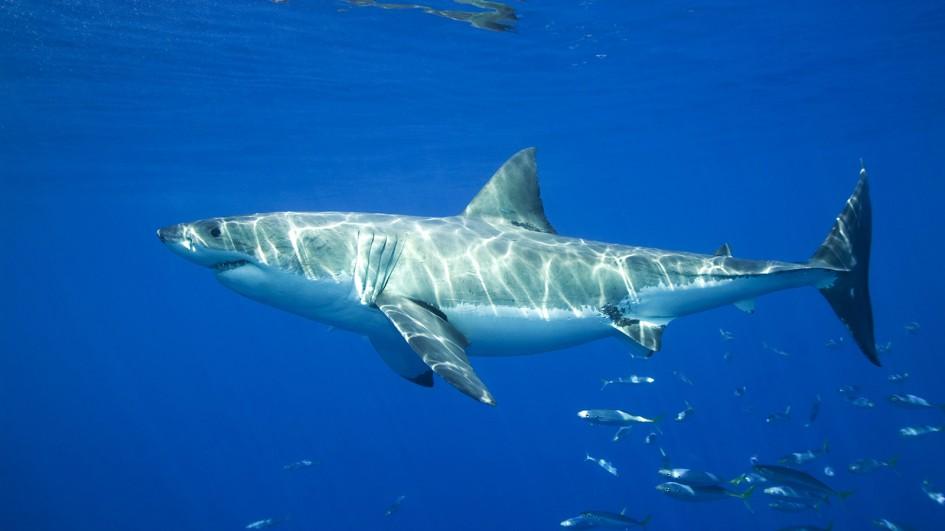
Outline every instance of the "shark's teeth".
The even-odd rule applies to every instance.
[[[222,262],[212,266],[217,272],[221,272],[230,270],[238,268],[245,265],[250,263],[246,260],[237,260],[233,261]]]

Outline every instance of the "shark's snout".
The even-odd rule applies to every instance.
[[[169,249],[173,252],[190,260],[204,265],[199,252],[203,249],[197,245],[192,231],[188,231],[186,224],[177,224],[159,228],[156,232],[158,239]]]
[[[162,243],[174,243],[179,241],[182,236],[182,227],[178,224],[157,229],[157,236]]]

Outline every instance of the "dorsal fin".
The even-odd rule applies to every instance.
[[[535,148],[526,148],[515,154],[503,164],[467,206],[461,215],[503,221],[528,230],[551,233],[556,232],[545,216],[538,183],[535,156]]]
[[[732,251],[730,246],[728,243],[724,243],[715,251],[714,256],[719,257],[732,257]]]

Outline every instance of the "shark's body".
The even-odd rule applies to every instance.
[[[830,235],[809,263],[735,259],[725,244],[713,256],[588,241],[556,234],[544,216],[535,173],[534,150],[527,149],[510,158],[460,216],[436,218],[354,213],[276,213],[212,219],[160,229],[159,236],[175,251],[203,265],[215,268],[222,284],[252,299],[369,337],[386,362],[401,375],[423,385],[432,385],[430,368],[473,397],[492,404],[492,397],[470,367],[466,355],[518,355],[559,349],[613,335],[628,338],[633,346],[648,353],[659,349],[663,326],[678,317],[731,303],[750,311],[755,297],[778,290],[809,285],[821,288],[870,358],[875,361],[866,274],[869,252],[869,207],[865,174]]]

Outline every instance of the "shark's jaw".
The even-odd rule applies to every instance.
[[[253,264],[249,260],[241,259],[233,260],[219,262],[214,264],[210,267],[215,270],[217,274],[226,273],[224,272],[235,270],[242,267],[247,266]]]

